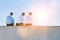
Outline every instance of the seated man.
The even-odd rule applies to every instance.
[[[14,18],[11,16],[13,16],[13,12],[10,12],[10,16],[7,16],[6,22],[7,26],[14,26]]]
[[[18,20],[18,23],[16,23],[16,26],[24,26],[24,19],[25,13],[23,11],[22,13]]]
[[[26,17],[26,22],[25,26],[32,26],[32,12],[29,12],[29,16]]]

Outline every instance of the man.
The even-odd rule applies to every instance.
[[[24,21],[25,13],[23,11],[22,13],[18,20],[18,23],[16,23],[16,26],[24,26]]]
[[[10,12],[10,16],[7,16],[6,22],[7,24],[7,26],[14,26],[14,18],[11,16],[13,16],[13,12]]]
[[[29,16],[26,17],[26,22],[25,26],[32,26],[32,12],[29,12]]]

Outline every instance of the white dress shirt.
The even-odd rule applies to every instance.
[[[24,23],[24,16],[20,16],[18,20],[18,23]]]
[[[27,16],[26,19],[26,24],[32,23],[32,16]]]

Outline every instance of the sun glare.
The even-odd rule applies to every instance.
[[[39,9],[36,11],[37,15],[36,13],[37,21],[39,20],[41,23],[45,23],[46,22],[48,18],[48,14],[46,10],[42,9],[44,10],[39,10]]]
[[[47,8],[45,7],[40,7],[36,6],[38,7],[31,7],[31,11],[33,12],[33,19],[34,23],[32,24],[37,25],[45,25],[48,21],[50,18],[49,19],[50,15],[50,14]]]

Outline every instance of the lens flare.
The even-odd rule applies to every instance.
[[[51,16],[48,9],[46,8],[48,7],[45,7],[41,6],[43,7],[37,6],[33,6],[31,7],[30,8],[30,9],[33,13],[33,25],[38,25],[36,26],[42,25],[46,25],[46,23],[50,20],[50,16]]]

